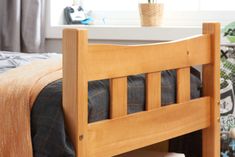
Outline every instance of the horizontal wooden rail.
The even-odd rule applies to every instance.
[[[175,104],[168,106],[148,111],[145,111],[130,115],[127,115],[119,118],[93,123],[88,125],[88,143],[89,147],[88,156],[91,157],[104,157],[113,156],[124,152],[133,150],[141,147],[159,142],[201,129],[208,127],[210,124],[210,97],[202,97],[204,98],[195,99],[188,102],[179,104]]]
[[[138,74],[142,73],[146,73],[159,72],[164,70],[175,69],[197,65],[206,64],[210,63],[211,61],[210,35],[201,35],[188,39],[172,42],[163,43],[146,45],[132,46],[103,45],[89,45],[87,54],[85,60],[86,66],[83,68],[86,68],[86,75],[89,81],[94,80],[99,80]]]

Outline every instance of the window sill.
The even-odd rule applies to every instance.
[[[146,41],[163,41],[176,40],[182,38],[202,33],[201,32],[201,27],[178,26],[174,27],[163,26],[159,27],[152,27],[130,26],[123,26],[101,25],[91,25],[87,26],[81,25],[59,25],[55,26],[49,26],[46,30],[46,38],[51,39],[61,39],[62,37],[62,30],[65,28],[77,28],[88,29],[88,36],[90,40],[119,40]]]

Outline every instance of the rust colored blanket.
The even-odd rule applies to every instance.
[[[30,127],[30,111],[33,103],[39,93],[45,86],[54,81],[58,79],[62,78],[62,65],[61,58],[43,60],[35,61],[32,63],[6,72],[0,75],[0,157],[32,157],[33,155],[31,138]]]

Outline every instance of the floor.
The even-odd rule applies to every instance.
[[[172,153],[161,153],[151,150],[135,150],[137,151],[133,151],[128,153],[126,153],[115,157],[184,157],[186,156],[182,154]]]
[[[184,157],[186,156],[182,154],[170,153],[158,153],[161,152],[168,152],[168,147],[169,143],[168,141],[164,141],[162,142],[145,147],[137,150],[120,155],[114,157]]]

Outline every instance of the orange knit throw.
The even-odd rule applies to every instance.
[[[56,80],[62,78],[62,65],[61,58],[43,60],[35,61],[32,63],[6,72],[0,75],[0,157],[32,157],[33,155],[30,128],[30,113],[32,105],[37,96],[42,89],[51,82]]]

